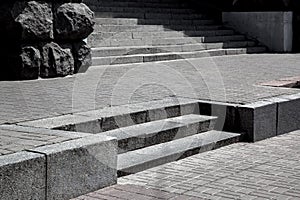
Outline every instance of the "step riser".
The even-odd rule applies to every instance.
[[[162,25],[135,25],[131,26],[121,25],[95,25],[94,27],[95,33],[100,32],[113,32],[117,33],[124,32],[144,32],[153,31],[151,32],[158,31],[162,31],[160,32],[167,31],[185,31],[183,32],[193,31],[197,32],[198,31],[208,31],[213,30],[217,31],[221,29],[224,29],[224,27],[216,25],[202,26],[186,26],[182,25],[174,26],[168,26],[166,27]]]
[[[206,15],[196,14],[162,14],[144,13],[136,12],[130,13],[122,12],[124,13],[110,12],[101,12],[103,13],[98,12],[94,14],[96,18],[129,18],[148,19],[157,19],[172,20],[176,20],[180,19],[185,20],[194,20],[207,19],[207,17]]]
[[[140,56],[138,55],[130,57],[126,57],[112,58],[108,57],[98,58],[94,58],[92,62],[93,67],[94,66],[103,65],[110,65],[123,64],[136,63],[151,62],[158,61],[175,60],[193,58],[213,57],[214,56],[235,55],[250,53],[254,53],[265,52],[265,48],[261,47],[263,48],[252,49],[248,50],[247,48],[237,49],[222,49],[213,51],[193,52],[189,54],[185,54],[181,55],[180,54],[158,55]]]
[[[193,114],[199,114],[199,104],[195,103],[185,104],[167,107],[135,112],[129,114],[117,115],[110,117],[105,117],[86,122],[83,122],[79,124],[69,124],[62,126],[53,128],[53,129],[78,132],[94,133],[98,133],[113,130],[118,128],[125,127],[148,122],[159,120],[176,117],[184,115]]]
[[[121,32],[117,33],[113,32],[100,32],[94,33],[89,37],[100,38],[101,40],[106,39],[116,39],[120,38],[125,39],[134,39],[153,38],[154,41],[156,38],[160,38],[185,37],[205,37],[222,36],[226,36],[233,35],[235,31],[229,30],[214,30],[210,31],[193,31],[195,32],[189,31],[183,32],[177,31],[157,32],[137,32],[139,31],[131,32]]]
[[[114,2],[104,1],[102,2],[92,3],[88,3],[86,4],[92,8],[98,9],[96,8],[99,7],[129,7],[138,9],[149,8],[169,8],[167,9],[173,8],[177,9],[184,8],[188,7],[187,4],[177,3],[156,3],[138,2]]]
[[[228,48],[237,48],[250,47],[255,45],[255,43],[250,41],[248,42],[224,43],[214,43],[210,44],[194,45],[188,45],[166,46],[149,47],[133,48],[129,48],[107,49],[94,49],[92,52],[93,57],[98,57],[117,56],[129,55],[140,54],[153,54],[157,53],[176,52],[187,52],[198,51],[215,49]]]
[[[166,25],[164,26],[172,25],[170,26],[177,25],[192,25],[196,26],[207,25],[211,25],[215,23],[214,20],[180,20],[182,19],[177,20],[173,20],[155,19],[129,19],[123,18],[125,19],[119,18],[96,18],[95,20],[97,25]]]
[[[164,164],[182,159],[196,154],[216,149],[225,146],[229,144],[232,144],[240,141],[240,137],[234,137],[227,139],[221,140],[216,143],[212,143],[198,147],[196,147],[184,152],[175,153],[172,155],[167,156],[158,158],[158,159],[143,163],[139,165],[135,165],[131,167],[122,169],[118,169],[118,177],[120,177],[136,173],[151,168]]]
[[[208,131],[213,129],[215,122],[214,120],[209,120],[211,121],[208,121],[197,123],[190,124],[182,127],[168,130],[152,134],[145,137],[141,137],[127,138],[122,140],[118,140],[118,154],[119,154],[138,149],[143,148],[157,144],[172,141],[172,140],[182,138],[196,134]]]
[[[181,14],[194,14],[196,13],[195,10],[187,9],[165,8],[143,8],[138,12],[147,13],[162,13]],[[119,12],[132,13],[137,12],[137,10],[136,8],[120,7],[101,7],[93,5],[90,6],[93,11],[97,13],[98,12]]]
[[[95,39],[94,35],[88,38],[88,44],[92,47],[112,47],[133,46],[141,46],[150,45],[154,46],[165,45],[174,45],[195,44],[199,44],[207,42],[207,43],[218,42],[236,41],[240,41],[245,40],[245,37],[243,36],[238,35],[234,36],[235,35],[223,36],[201,37],[196,37],[166,38],[157,38],[154,40],[150,39],[152,38],[134,39],[121,40],[113,39],[104,39],[96,37]]]

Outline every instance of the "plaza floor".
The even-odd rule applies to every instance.
[[[76,200],[96,200],[133,199],[137,200],[152,199],[176,199],[180,200],[191,199],[243,199],[247,200],[258,199],[300,199],[300,131],[293,132],[255,143],[239,143],[227,146],[216,150],[203,153],[178,161],[170,163],[118,179],[118,185],[110,187],[76,198]]]
[[[300,76],[300,54],[258,54],[256,55],[246,55],[217,57],[152,63],[136,64],[131,64],[120,66],[110,66],[92,67],[85,73],[63,78],[25,81],[0,82],[0,124],[25,121],[96,109],[112,106],[162,99],[170,96],[242,104],[249,103],[276,96],[299,93],[298,89],[277,88],[262,86],[258,84],[282,78]]]

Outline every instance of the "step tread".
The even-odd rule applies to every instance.
[[[231,50],[237,50],[251,48],[265,48],[263,47],[246,47],[242,48],[237,48],[221,49],[223,48],[216,49],[202,50],[198,51],[184,52],[171,52],[161,53],[143,54],[137,54],[129,55],[115,56],[97,57],[93,57],[93,59],[110,58],[115,59],[120,58],[124,58],[141,57],[146,57],[157,56],[174,55],[184,55],[195,54],[201,52],[207,52],[207,53],[216,51]]]
[[[162,120],[152,121],[145,123],[141,124],[137,124],[132,126],[125,127],[110,131],[104,132],[102,134],[113,137],[116,137],[118,141],[119,140],[120,140],[132,137],[142,137],[151,134],[164,131],[189,125],[189,124],[215,120],[218,118],[216,117],[199,115],[195,114],[188,114],[190,115],[185,115],[177,117],[164,119]]]
[[[123,154],[118,155],[118,170],[127,172],[134,173],[134,171],[141,171],[141,168],[153,167],[159,165],[159,164],[177,160],[187,151],[207,146],[208,145],[212,145],[212,150],[217,142],[224,141],[230,139],[239,138],[241,134],[219,131],[212,130],[201,134],[198,134],[183,138],[160,144],[155,145],[141,149],[136,150],[127,152]],[[149,163],[157,161],[158,163],[151,164]],[[158,161],[163,159],[165,161]],[[133,168],[137,167],[137,169]]]
[[[90,48],[93,50],[91,51],[106,50],[119,50],[124,49],[128,50],[133,49],[148,48],[167,48],[165,47],[167,46],[155,46],[145,45],[143,46],[133,46],[115,47],[96,47]],[[202,44],[183,44],[181,45],[168,45],[167,47],[172,47],[184,46],[188,47],[193,46],[202,46]],[[244,41],[232,41],[228,42],[217,42],[212,44],[220,44],[235,43],[243,42]],[[254,43],[250,40],[245,40],[244,42]]]

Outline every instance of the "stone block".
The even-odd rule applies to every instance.
[[[273,137],[277,135],[277,103],[270,101],[263,101],[241,106],[238,106],[238,122],[240,131],[246,133],[246,136],[249,141],[254,142],[268,138]]]
[[[276,134],[282,134],[286,133],[300,129],[300,95],[298,94],[299,95],[294,95],[286,97],[288,99],[285,101],[281,101],[283,102],[278,103],[278,133]]]
[[[99,134],[58,144],[50,145],[33,149],[34,152],[38,152],[46,155],[47,159],[47,200],[60,199],[68,199],[94,191],[117,183],[117,143],[116,139]]]
[[[46,159],[44,155],[35,153],[27,152],[19,152],[17,153],[11,154],[0,157],[0,200],[19,199],[37,199],[41,200],[45,199],[46,181]]]
[[[82,41],[83,42],[75,43],[73,46],[73,51],[75,66],[74,72],[77,73],[82,73],[86,72],[88,68],[92,65],[92,58],[91,49],[86,43]]]

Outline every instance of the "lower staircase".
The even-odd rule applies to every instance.
[[[262,46],[257,42],[249,39],[244,35],[242,35],[229,28],[225,27],[212,16],[208,13],[195,11],[190,5],[179,0],[87,0],[83,1],[95,12],[96,21],[95,30],[88,39],[89,46],[92,46],[93,58],[93,65],[107,65],[150,62],[204,57],[266,52],[266,47]]]

